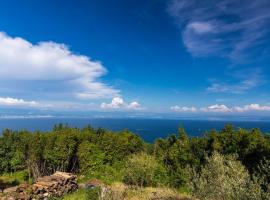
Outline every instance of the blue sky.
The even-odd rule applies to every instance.
[[[0,106],[3,113],[13,109],[44,111],[66,111],[70,113],[83,112],[87,113],[96,112],[108,113],[123,112],[141,115],[155,113],[167,113],[175,116],[202,115],[259,115],[268,116],[270,112],[270,87],[269,82],[270,70],[269,66],[270,60],[270,32],[270,2],[266,0],[253,1],[249,0],[240,1],[228,0],[218,1],[208,0],[204,1],[190,0],[118,0],[110,1],[100,0],[84,1],[80,0],[56,1],[49,0],[33,1],[11,1],[2,2],[0,9]]]

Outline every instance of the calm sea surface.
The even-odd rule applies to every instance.
[[[188,120],[176,120],[154,119],[97,119],[75,118],[38,118],[34,119],[0,119],[0,131],[6,128],[15,130],[19,130],[26,129],[32,131],[39,130],[46,131],[51,130],[54,125],[60,123],[68,124],[68,125],[81,128],[89,124],[95,128],[100,127],[115,131],[123,130],[124,129],[128,129],[144,138],[146,141],[151,142],[157,138],[161,137],[165,137],[170,134],[177,133],[178,126],[184,126],[188,135],[193,136],[199,136],[207,130],[214,129],[220,130],[219,129],[223,128],[224,124],[230,123],[237,127],[248,128],[260,128],[264,132],[270,132],[270,122],[262,121],[252,121],[248,122],[238,121],[233,122],[227,121]]]

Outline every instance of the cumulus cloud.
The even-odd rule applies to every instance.
[[[182,107],[175,105],[177,106],[171,106],[170,109],[171,110],[175,112],[198,112],[217,113],[239,113],[243,112],[262,111],[270,111],[270,106],[266,105],[262,105],[254,103],[252,104],[250,104],[242,106],[234,106],[230,107],[223,104],[216,104],[205,107],[202,107],[198,109],[195,107],[188,107],[184,106]]]
[[[94,61],[86,56],[76,54],[70,51],[66,45],[53,42],[42,42],[34,44],[22,38],[16,37],[11,37],[0,31],[0,83],[2,87],[7,88],[13,92],[19,91],[20,92],[25,91],[29,93],[31,92],[37,95],[45,95],[53,92],[59,96],[64,95],[69,97],[73,97],[89,99],[98,98],[111,98],[118,95],[120,91],[100,81],[100,77],[104,76],[107,72],[103,65],[98,61]],[[19,83],[15,85],[14,82]]]
[[[119,97],[115,97],[115,99],[114,97],[110,103],[101,103],[100,107],[103,109],[123,109],[138,110],[142,109],[141,105],[138,102],[134,101],[130,103],[126,103],[123,99]]]
[[[127,108],[132,109],[142,109],[141,105],[137,102],[135,101],[130,103],[127,105]]]
[[[8,97],[0,97],[0,105],[3,106],[15,106],[15,107],[19,106],[34,107],[40,105],[37,102],[33,101],[28,101],[21,99],[12,98]]]
[[[112,99],[111,103],[103,103],[101,104],[101,108],[111,108],[115,109],[116,108],[120,108],[124,106],[125,104],[123,99],[119,97],[116,97]]]
[[[198,110],[196,108],[192,106],[193,107],[182,106],[184,107],[182,107],[175,105],[176,106],[172,106],[171,105],[170,110],[177,112],[195,112]]]
[[[225,105],[221,104],[222,105],[216,104],[214,105],[213,105],[206,107],[200,108],[201,111],[206,112],[222,112],[222,113],[226,112],[230,112],[232,110]]]

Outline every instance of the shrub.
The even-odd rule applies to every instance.
[[[168,177],[165,168],[153,157],[145,153],[139,153],[141,154],[136,154],[131,156],[126,163],[123,180],[125,184],[143,187],[148,186],[152,186],[163,185],[167,183]]]
[[[256,168],[255,171],[254,176],[256,177],[258,181],[265,193],[265,199],[270,199],[270,160],[268,160],[264,158],[259,164]]]
[[[259,185],[256,181],[252,181],[248,172],[241,162],[236,160],[235,156],[230,155],[228,156],[224,156],[217,153],[214,153],[211,157],[207,159],[207,163],[202,169],[200,174],[195,174],[194,179],[192,183],[192,190],[193,194],[196,198],[208,200],[215,200],[219,199],[230,200],[247,200],[245,199],[254,200],[259,200],[263,199],[261,189]]]

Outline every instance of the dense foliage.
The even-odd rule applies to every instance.
[[[194,181],[191,181],[191,186],[194,195],[199,199],[220,199],[220,197],[227,200],[243,200],[248,199],[252,200],[269,199],[270,196],[263,192],[258,182],[252,179],[245,167],[232,155],[223,156],[215,152],[209,159],[208,157],[206,164],[202,169],[199,174],[193,176]]]
[[[167,177],[166,172],[166,170],[161,163],[157,162],[157,160],[152,156],[145,153],[139,153],[141,154],[136,154],[131,156],[127,161],[125,167],[123,180],[125,184],[139,186],[141,187],[146,186],[155,186],[162,185],[167,183],[167,180],[163,178]]]
[[[20,170],[27,169],[34,178],[34,179],[40,176],[52,173],[57,170],[83,174],[87,176],[96,176],[101,179],[100,175],[106,177],[106,172],[113,174],[118,172],[118,167],[122,167],[125,159],[130,155],[145,150],[145,143],[137,136],[125,130],[117,134],[101,129],[95,130],[88,126],[88,127],[81,129],[60,125],[54,127],[54,129],[50,132],[43,133],[37,132],[31,133],[27,131],[21,131],[19,132],[7,130],[3,131],[2,137],[0,139],[0,173],[7,172],[14,172]]]
[[[269,135],[261,133],[259,129],[246,130],[227,125],[220,131],[212,130],[206,133],[201,137],[188,137],[184,129],[180,128],[178,134],[173,134],[164,139],[158,139],[152,144],[147,144],[138,136],[126,130],[116,133],[102,129],[94,129],[89,126],[82,129],[69,127],[61,124],[54,127],[52,131],[43,133],[38,131],[34,132],[4,130],[0,140],[0,173],[9,173],[23,170],[27,172],[29,179],[52,173],[57,170],[66,171],[80,174],[84,179],[97,178],[101,179],[105,182],[122,181],[129,185],[140,186],[166,186],[191,192],[194,196],[204,199],[221,199],[218,194],[229,199],[238,195],[237,199],[246,199],[248,194],[249,199],[268,199],[267,194],[270,190],[270,139]]]

